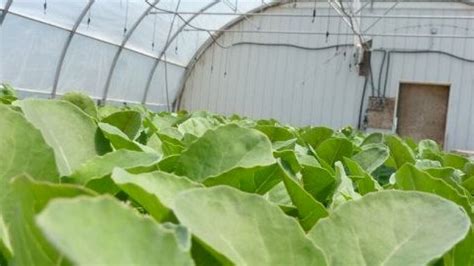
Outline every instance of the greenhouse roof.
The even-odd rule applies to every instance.
[[[9,72],[15,72],[15,79],[26,80],[16,77],[22,73],[34,76],[28,78],[35,86],[22,85],[18,87],[33,88],[38,87],[42,91],[50,90],[53,95],[61,93],[61,87],[84,88],[98,99],[107,99],[110,95],[110,88],[120,86],[119,82],[114,82],[114,75],[121,75],[122,57],[133,57],[126,60],[126,65],[147,65],[147,77],[137,84],[136,90],[142,90],[142,97],[135,97],[137,102],[147,102],[148,92],[154,81],[155,72],[159,71],[160,62],[168,63],[172,77],[179,77],[202,44],[210,37],[211,32],[201,31],[185,31],[185,27],[196,28],[220,28],[245,13],[274,1],[250,0],[231,1],[227,0],[74,0],[70,1],[58,0],[0,0],[2,32],[2,57],[6,57],[2,67],[2,80],[9,80]],[[95,75],[101,76],[88,82],[78,80],[69,82],[70,78],[61,83],[63,75],[83,74],[91,79],[90,75],[83,70],[74,72],[74,67],[70,61],[87,61],[86,56],[95,56],[96,63],[105,65]],[[230,14],[223,16],[212,16],[207,13],[224,12]],[[47,72],[56,73],[47,78],[44,77]],[[24,60],[18,59],[23,52]],[[19,61],[24,64],[14,67]],[[104,57],[113,59],[104,61]],[[122,97],[129,101],[131,97]]]
[[[205,29],[220,29],[238,20],[248,18],[245,14],[252,11],[259,12],[267,7],[283,3],[315,1],[271,0],[69,0],[0,0],[0,26],[2,59],[0,75],[0,82],[10,82],[17,88],[47,96],[61,94],[71,90],[82,90],[96,99],[109,100],[118,102],[145,103],[152,106],[169,107],[171,102],[175,99],[186,75],[186,70],[194,58],[215,33]]]

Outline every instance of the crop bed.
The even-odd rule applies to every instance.
[[[348,127],[337,131],[323,127],[292,127],[273,120],[253,120],[237,116],[226,117],[205,112],[154,113],[140,106],[119,107],[97,107],[91,99],[81,94],[71,93],[58,100],[31,99],[17,100],[12,92],[4,88],[0,106],[0,264],[25,265],[356,265],[474,265],[473,201],[474,185],[474,160],[456,154],[444,152],[432,140],[414,141],[380,133],[363,134]]]

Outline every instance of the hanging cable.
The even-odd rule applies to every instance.
[[[330,34],[329,30],[330,24],[330,8],[328,8],[327,17],[327,22],[326,37],[326,43],[328,42]]]
[[[387,60],[385,76],[383,92],[383,97],[387,96],[386,95],[387,86],[388,82],[390,63],[391,56],[391,52],[389,52],[391,51],[387,52]]]
[[[382,78],[383,74],[383,70],[385,63],[387,55],[387,51],[385,50],[384,50],[379,72],[378,75],[378,86],[377,86],[379,91],[381,91],[382,90],[381,83]],[[384,91],[381,97],[385,97],[385,89]]]
[[[368,77],[365,77],[364,85],[363,86],[363,90],[360,103],[358,119],[358,127],[357,127],[360,131],[362,128],[362,116],[364,103],[366,95],[366,91],[368,83]]]
[[[212,49],[211,61],[210,72],[212,73],[214,69],[215,52],[215,48],[214,47],[210,48]]]
[[[124,23],[123,34],[125,35],[127,31],[128,18],[129,12],[129,0],[127,0],[126,5],[125,18]]]
[[[47,8],[47,0],[45,0],[43,4],[43,10],[44,14],[46,14]]]
[[[153,51],[155,47],[156,35],[156,28],[157,20],[157,16],[158,15],[154,14],[153,32],[152,37],[152,42],[151,47],[152,45],[152,49]]]
[[[315,0],[314,3],[313,11],[312,16],[312,23],[314,23],[316,18],[317,13],[316,8],[317,4],[317,0]]]
[[[178,55],[179,44],[180,36],[179,35],[176,39],[175,44],[176,44],[175,47],[174,52],[175,50],[175,55]]]
[[[224,79],[227,76],[228,62],[229,53],[226,50],[225,54],[224,67]],[[229,48],[227,47],[229,46],[223,46],[221,47],[226,47],[225,49]],[[221,46],[218,45],[220,48]],[[217,42],[215,43],[217,44]]]
[[[87,24],[87,28],[89,28],[91,21],[91,17],[92,7],[91,7],[88,12]]]
[[[336,45],[340,44],[339,43],[340,37],[340,35],[336,35]],[[337,28],[338,26],[337,32],[341,32],[340,31],[341,20],[338,20],[338,24]],[[344,57],[346,56],[346,52],[344,50]],[[338,45],[336,48],[336,53],[338,50]]]

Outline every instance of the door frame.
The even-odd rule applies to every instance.
[[[398,126],[399,122],[398,124],[399,103],[401,88],[403,84],[415,85],[438,86],[443,86],[448,87],[448,100],[446,116],[446,123],[444,135],[444,143],[443,150],[446,150],[449,138],[448,128],[451,109],[451,95],[452,83],[446,82],[438,82],[422,81],[400,80],[396,92],[395,108],[394,115],[394,125],[392,130],[394,134],[397,134]]]

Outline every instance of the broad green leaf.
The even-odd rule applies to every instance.
[[[179,161],[180,156],[178,155],[171,155],[173,156],[169,156],[161,160],[158,164],[158,169],[165,172],[172,173],[175,169],[178,159]]]
[[[452,168],[431,168],[423,169],[418,167],[419,169],[424,171],[436,178],[438,178],[443,180],[449,184],[459,192],[462,194],[466,190],[462,187],[461,182],[461,177],[457,176],[457,174],[459,170]]]
[[[412,151],[415,152],[418,147],[418,145],[414,139],[410,137],[404,137],[403,140]]]
[[[116,150],[125,149],[135,151],[141,151],[149,153],[159,153],[152,148],[129,139],[128,136],[119,129],[109,124],[105,123],[98,123],[99,127],[105,136]]]
[[[435,161],[439,161],[437,162],[442,163],[443,162],[442,153],[436,153],[434,152],[430,149],[425,149],[421,155],[420,154],[420,158]]]
[[[128,136],[119,129],[114,126],[111,125],[106,123],[98,123],[99,127],[101,131],[102,131],[104,135],[110,142],[115,149],[124,149],[136,151],[143,151],[139,144],[129,139]]]
[[[472,207],[469,201],[466,196],[461,194],[453,187],[443,180],[438,178],[433,177],[427,173],[418,169],[414,166],[410,164],[407,164],[397,171],[395,176],[396,180],[396,188],[403,190],[412,190],[421,191],[429,193],[436,194],[444,198],[452,201],[458,204],[464,208],[474,222],[474,212],[472,211]]]
[[[369,194],[358,200],[348,202],[342,205],[326,218],[319,221],[307,236],[324,251],[330,265],[352,266],[363,265],[425,265],[440,257],[466,236],[470,226],[469,219],[465,212],[452,202],[431,194],[416,192],[392,191],[383,191]]]
[[[366,137],[365,138],[362,143],[361,146],[363,146],[371,144],[383,144],[384,140],[384,136],[383,133],[377,132],[373,132],[375,133],[372,133]]]
[[[415,166],[420,169],[426,170],[425,169],[441,168],[442,166],[440,162],[435,160],[423,159],[419,160],[416,160]]]
[[[128,110],[123,110],[125,111],[116,112],[108,116],[101,120],[102,123],[106,123],[111,125],[117,128],[127,136],[130,140],[134,140],[137,136],[140,130],[142,123],[142,117],[140,113],[136,111]]]
[[[173,127],[169,127],[159,131],[158,133],[162,135],[164,135],[172,139],[173,139],[181,141],[183,140],[184,136],[178,129]]]
[[[175,114],[169,113],[160,113],[156,115],[155,115],[152,120],[152,124],[156,129],[160,131],[166,128],[169,128],[174,126],[187,119],[187,117],[182,117]]]
[[[437,154],[441,152],[439,145],[434,141],[429,139],[424,139],[426,140],[421,140],[418,145],[418,154],[421,158],[428,150],[430,153]]]
[[[157,134],[152,134],[148,139],[146,145],[154,150],[158,153],[163,154],[163,150],[162,147],[163,143],[162,142],[158,136]]]
[[[357,190],[362,196],[368,193],[383,190],[383,189],[373,177],[367,172],[355,161],[348,158],[344,158],[344,162],[350,173],[351,177],[356,184],[358,189]]]
[[[40,130],[45,140],[54,150],[56,161],[60,174],[65,176],[70,174],[84,162],[97,155],[101,155],[110,150],[108,144],[104,139],[93,119],[76,106],[68,102],[56,100],[28,99],[16,103],[22,110],[27,120]]]
[[[164,156],[166,157],[178,154],[181,154],[182,152],[185,148],[184,144],[179,140],[171,137],[165,134],[157,133],[156,134],[162,143],[161,146],[161,150]]]
[[[202,186],[191,181],[184,177],[179,177],[168,173],[157,171],[149,173],[135,174],[137,175],[131,174],[126,171],[116,167],[112,175],[112,178],[115,183],[132,198],[145,208],[146,211],[158,221],[165,219],[170,213],[170,209],[173,209],[174,205],[174,199],[178,193],[193,188],[200,187]]]
[[[192,257],[196,265],[197,266],[215,266],[232,265],[232,263],[225,257],[198,239],[193,236],[192,243],[192,247],[191,251]]]
[[[182,123],[178,125],[178,129],[183,135],[188,134],[189,134],[193,135],[197,137],[201,137],[207,131],[216,127],[216,126],[215,122],[208,118],[200,117],[193,117],[188,119]]]
[[[110,175],[115,167],[119,167],[125,169],[143,168],[150,167],[158,163],[161,158],[161,156],[152,153],[148,153],[126,150],[119,150],[100,156],[95,157],[88,161],[79,168],[69,177],[73,183],[86,184],[93,179],[98,179]]]
[[[140,215],[134,210],[108,196],[91,198],[85,197],[69,200],[64,199],[52,201],[36,218],[37,224],[48,240],[70,260],[77,265],[193,265],[189,249],[181,246],[176,232],[156,223],[151,219]]]
[[[326,170],[320,167],[304,166],[301,171],[303,184],[304,189],[314,198],[318,201],[322,203],[327,203],[330,197],[336,188],[337,184],[335,177]]]
[[[6,106],[0,105],[0,208],[4,198],[7,193],[7,185],[10,179],[16,176],[24,173],[32,176],[39,180],[55,182],[59,182],[59,174],[57,169],[53,151],[45,142],[40,131],[35,128],[18,112],[12,110]]]
[[[362,151],[353,156],[352,155],[352,160],[356,161],[365,171],[371,173],[383,164],[387,160],[390,155],[390,153],[388,149],[385,145],[381,144],[372,144],[370,145],[366,145]]]
[[[274,157],[280,159],[281,163],[283,166],[283,168],[288,170],[294,174],[298,173],[302,168],[299,162],[295,152],[292,150],[288,150],[284,149],[286,150],[276,151],[273,153]]]
[[[460,155],[455,154],[451,153],[447,153],[442,156],[443,162],[443,166],[448,167],[452,167],[460,170],[463,171],[466,164],[469,163],[469,159]]]
[[[414,164],[415,162],[415,157],[413,152],[409,146],[405,143],[398,137],[393,135],[386,135],[385,138],[385,144],[389,147],[390,153],[393,158],[395,162],[395,167],[398,169],[402,167],[405,163],[410,163]]]
[[[464,240],[460,242],[448,253],[444,256],[443,261],[445,266],[473,265],[474,265],[474,254],[473,250],[474,244],[474,229],[471,224],[471,229],[467,236]]]
[[[56,164],[53,151],[45,142],[40,131],[27,122],[24,116],[8,107],[0,105],[0,205],[0,252],[3,256],[5,260],[10,259],[12,255],[12,247],[10,234],[8,232],[5,219],[11,220],[9,216],[4,218],[4,212],[10,210],[10,197],[15,193],[9,183],[12,178],[22,174],[27,174],[33,176],[38,180],[55,182],[59,182],[59,175]],[[15,235],[15,246],[18,246],[18,239]]]
[[[332,129],[324,127],[312,127],[307,129],[306,129],[301,133],[301,137],[305,142],[306,143],[315,149],[317,149],[321,143],[330,138],[334,133]]]
[[[337,183],[337,186],[332,197],[331,208],[335,208],[341,204],[347,201],[359,199],[361,196],[359,193],[355,192],[352,181],[346,174],[343,166],[341,162],[336,162],[335,166],[336,170],[335,178]]]
[[[295,138],[295,134],[294,134],[287,129],[279,126],[267,125],[258,125],[254,128],[265,134],[272,142],[283,141],[287,141]]]
[[[12,181],[11,185],[11,193],[9,193],[2,207],[2,213],[5,224],[8,229],[11,245],[14,255],[10,263],[13,265],[58,265],[62,258],[58,252],[49,244],[35,224],[34,219],[35,214],[44,208],[51,199],[75,197],[79,195],[92,195],[92,192],[80,187],[69,185],[58,185],[50,183],[44,183],[36,182],[23,176],[19,176]]]
[[[474,176],[471,176],[471,177],[467,179],[462,182],[462,186],[468,190],[471,194],[474,194]]]
[[[271,202],[279,205],[279,206],[285,213],[290,212],[297,211],[296,207],[292,207],[292,202],[288,192],[283,182],[281,182],[276,185],[264,195],[264,198]],[[297,212],[295,216],[296,218],[298,213]]]
[[[94,118],[97,118],[98,114],[97,112],[97,108],[93,100],[88,96],[82,93],[78,92],[68,92],[61,97],[61,100],[67,101],[73,104],[79,108],[84,112],[90,116]]]
[[[332,170],[332,167],[327,163],[323,160],[319,158],[314,150],[311,146],[305,147],[299,146],[301,145],[296,144],[295,147],[295,152],[298,163],[302,166],[307,166],[320,167],[327,168],[331,170]]]
[[[289,139],[291,140],[284,141],[280,141],[272,142],[272,146],[275,151],[286,150],[294,150],[297,140],[298,139]]]
[[[182,154],[176,165],[175,174],[186,176],[193,180],[202,181],[210,177],[220,175],[234,168],[240,167],[245,168],[250,168],[258,166],[269,165],[275,163],[275,159],[273,157],[271,144],[267,137],[258,131],[253,129],[243,128],[233,124],[229,124],[216,129],[207,131],[204,135],[189,146]]]
[[[243,168],[239,167],[231,170],[218,176],[211,177],[203,181],[203,184],[207,186],[228,185],[243,191],[260,194],[266,193],[282,180],[284,174],[282,168],[277,163],[267,166],[258,166],[251,168]]]
[[[111,105],[106,105],[104,106],[99,106],[98,109],[98,116],[99,120],[100,120],[116,112],[120,112],[122,110],[120,107]]]
[[[4,260],[10,260],[13,254],[13,252],[10,239],[10,235],[8,231],[8,229],[0,212],[0,256],[4,256]],[[1,263],[1,259],[0,261],[0,265],[4,265]],[[7,261],[3,262],[6,263],[6,262]]]
[[[237,265],[326,265],[324,254],[306,238],[302,230],[294,219],[286,216],[278,206],[270,203],[260,196],[239,191],[232,188],[220,187],[190,190],[179,194],[175,202],[175,213],[180,222],[191,230],[195,236]],[[281,236],[284,236],[285,240],[281,242]]]
[[[345,157],[352,157],[352,144],[349,140],[342,138],[329,138],[320,144],[316,150],[317,155],[326,162],[332,166],[335,162],[340,161]]]
[[[322,218],[323,218],[329,215],[324,206],[324,205],[317,201],[300,186],[297,181],[292,178],[286,174],[284,174],[283,181],[293,204],[297,207],[298,213],[298,218],[301,225],[305,231],[309,230]]]
[[[465,164],[463,172],[467,175],[465,176],[468,177],[474,176],[474,161],[472,160],[470,161],[469,162]]]
[[[1,83],[3,84],[0,84],[0,104],[4,104],[9,105],[13,103],[13,102],[17,100],[17,97],[14,88],[9,85],[5,83]]]

